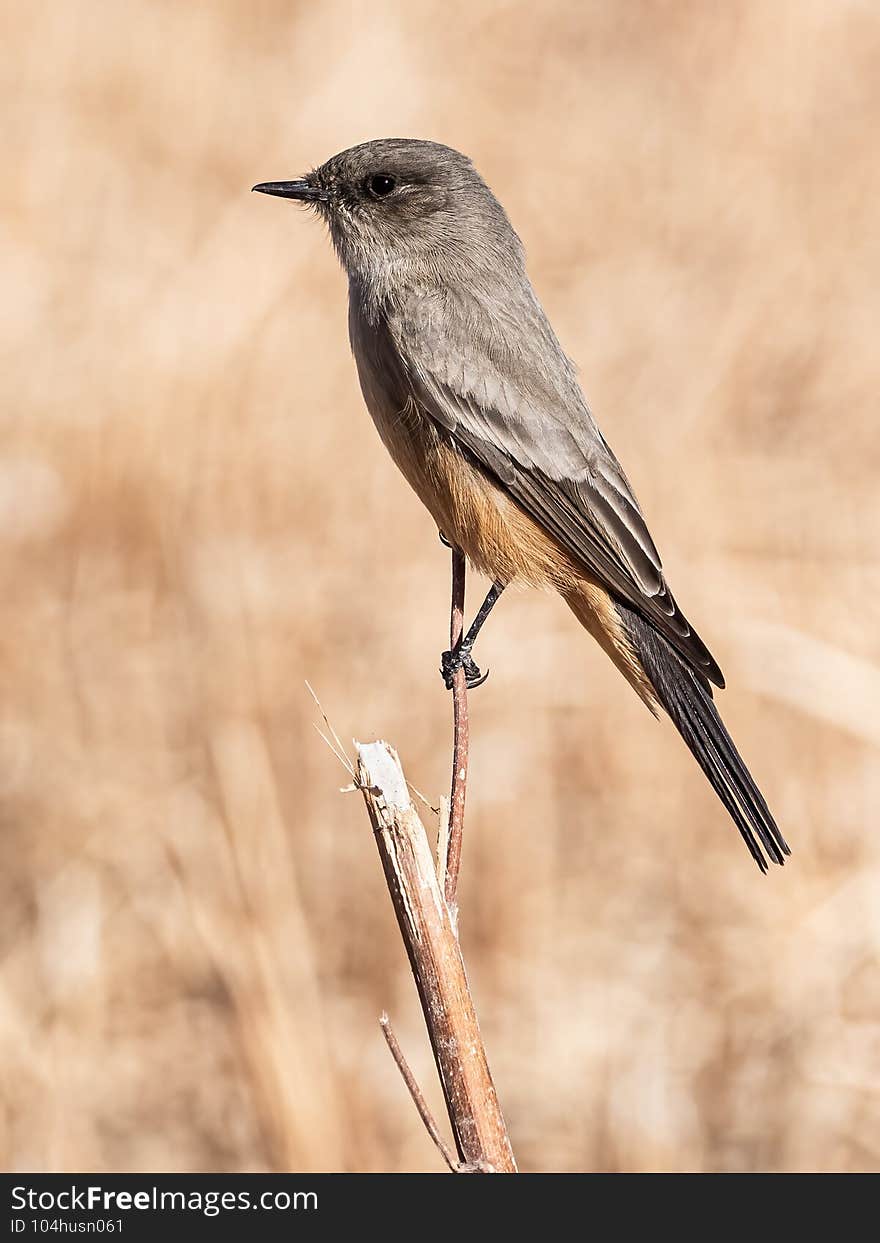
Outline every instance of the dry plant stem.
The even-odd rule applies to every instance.
[[[446,854],[445,899],[450,910],[453,926],[457,930],[457,911],[456,892],[461,859],[469,748],[469,728],[466,673],[460,666],[453,675],[453,708],[454,724],[453,759],[449,811],[448,845]],[[464,617],[466,564],[464,554],[454,547],[452,553],[452,579],[450,633],[450,647],[453,652],[462,639],[464,631]]]
[[[412,1071],[407,1062],[387,1014],[383,1013],[380,1018],[380,1026],[389,1049],[427,1131],[451,1172],[456,1173],[495,1173],[492,1167],[482,1162],[471,1164],[458,1161],[455,1154],[443,1138]]]
[[[437,871],[438,882],[445,893],[445,880],[447,869],[449,842],[449,815],[450,811],[449,798],[440,795],[438,811],[438,829],[436,849]]]
[[[416,983],[461,1163],[456,1169],[516,1173],[515,1161],[489,1069],[450,911],[437,880],[436,865],[424,827],[413,805],[397,753],[385,742],[356,744],[358,779],[370,817],[387,884]],[[411,1076],[404,1076],[412,1093]]]
[[[379,1019],[380,1026],[389,1049],[427,1131],[451,1172],[459,1172],[460,1164],[442,1135],[411,1069],[408,1064],[392,1027],[388,1015],[384,1012]]]

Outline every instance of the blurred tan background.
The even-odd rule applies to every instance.
[[[296,176],[337,150],[373,136],[429,136],[468,151],[503,201],[528,248],[531,275],[650,519],[676,593],[729,678],[720,706],[794,850],[790,866],[763,879],[671,725],[655,723],[558,600],[520,593],[504,600],[481,641],[479,659],[493,674],[471,703],[474,738],[462,892],[462,939],[492,1065],[521,1167],[527,1170],[868,1170],[880,1165],[880,846],[880,563],[877,556],[880,14],[869,0],[592,3],[294,3],[278,0],[4,3],[0,471],[0,801],[4,861],[0,907],[0,1159],[7,1170],[439,1170],[375,1022],[387,1006],[412,1064],[440,1110],[430,1054],[363,807],[315,730],[309,678],[341,736],[393,740],[414,783],[435,798],[447,788],[451,704],[435,669],[447,636],[448,558],[429,519],[386,457],[360,400],[346,338],[345,284],[319,223],[289,205],[249,194],[253,182]]]

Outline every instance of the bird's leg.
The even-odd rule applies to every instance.
[[[464,668],[468,688],[473,689],[485,682],[488,676],[488,671],[483,675],[471,657],[473,646],[481,629],[504,589],[504,585],[496,581],[489,590],[468,631],[452,650],[441,653],[441,673],[448,689],[452,689],[454,672],[459,668]]]

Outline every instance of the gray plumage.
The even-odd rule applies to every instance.
[[[573,365],[562,350],[526,275],[523,248],[499,202],[465,156],[435,143],[394,138],[366,143],[333,157],[301,181],[256,187],[311,202],[328,223],[334,245],[350,281],[350,332],[366,402],[390,451],[433,512],[456,501],[428,501],[430,466],[411,466],[403,439],[449,446],[522,510],[559,549],[564,561],[617,602],[614,644],[629,644],[654,690],[732,814],[756,859],[764,866],[755,833],[771,859],[781,863],[786,846],[760,796],[711,704],[710,684],[725,685],[719,667],[677,605],[666,582],[661,560],[628,480],[597,425],[582,394]],[[697,694],[712,710],[682,713],[679,697]]]

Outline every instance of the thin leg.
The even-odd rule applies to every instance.
[[[441,673],[448,689],[452,689],[454,673],[460,667],[464,668],[468,689],[473,689],[486,681],[488,671],[483,675],[471,657],[472,650],[478,634],[504,590],[504,585],[496,581],[491,587],[477,613],[471,626],[463,638],[452,650],[444,652],[441,657]]]
[[[504,584],[495,581],[488,592],[469,629],[462,642],[462,648],[471,650],[481,629],[505,588]]]

